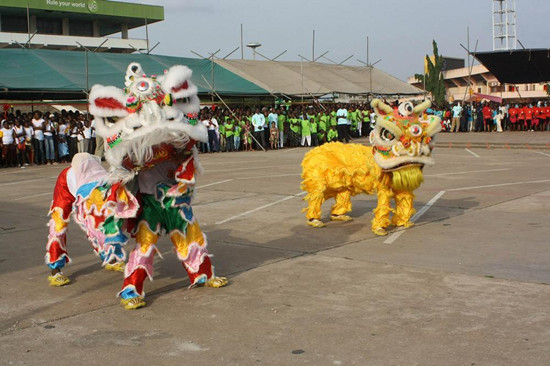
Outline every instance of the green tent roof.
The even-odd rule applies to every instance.
[[[142,54],[124,54],[28,49],[2,49],[0,53],[0,99],[50,99],[83,98],[85,90],[91,88],[94,84],[111,85],[123,88],[125,72],[129,63],[134,62],[140,63],[145,73],[149,75],[162,73],[171,66],[180,64],[188,67],[193,70],[192,81],[198,86],[199,94],[208,94],[211,90],[209,82],[220,95],[244,96],[269,95],[269,92],[239,76],[214,63],[214,76],[212,82],[212,64],[209,60]],[[88,82],[86,78],[86,54],[88,59]]]

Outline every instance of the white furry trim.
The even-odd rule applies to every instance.
[[[115,116],[120,117],[124,117],[128,115],[128,112],[125,107],[126,97],[121,89],[117,88],[113,86],[104,86],[99,84],[93,86],[90,92],[89,99],[89,110],[92,115],[100,117],[111,117]],[[99,98],[112,98],[119,102],[122,107],[115,109],[97,106],[95,100]]]
[[[175,107],[179,110],[186,115],[190,113],[195,114],[199,112],[200,108],[200,100],[196,94],[195,95],[189,96],[187,100],[187,102],[183,102],[180,100],[175,100],[173,104],[173,107]],[[168,107],[164,107],[165,110]]]
[[[173,145],[177,148],[185,148],[191,139],[204,142],[208,139],[207,129],[204,125],[200,124],[194,126],[186,123],[178,122],[173,121],[151,126],[145,126],[135,131],[130,140],[123,140],[118,144],[106,152],[105,156],[111,166],[115,168],[120,167],[123,159],[128,155],[132,158],[135,165],[142,165],[153,157],[152,147],[164,143],[168,143]]]
[[[192,70],[185,66],[181,65],[175,65],[170,68],[166,73],[158,78],[159,83],[160,83],[165,94],[172,94],[174,99],[180,99],[189,97],[198,93],[198,88],[191,82]],[[176,88],[186,82],[187,81],[188,85],[187,89],[183,89],[176,92],[172,92],[172,88]]]

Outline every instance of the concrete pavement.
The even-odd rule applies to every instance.
[[[550,132],[440,134],[436,151],[436,166],[425,168],[425,182],[417,192],[416,208],[423,211],[413,228],[376,238],[369,229],[376,198],[369,196],[355,196],[352,223],[329,222],[323,230],[306,227],[299,186],[300,162],[307,148],[262,152],[245,152],[200,155],[206,173],[199,178],[194,210],[207,236],[217,273],[229,277],[230,285],[221,289],[186,289],[189,283],[166,238],[158,244],[165,260],[155,260],[155,281],[146,283],[148,307],[135,311],[124,311],[114,296],[122,284],[122,274],[103,271],[78,226],[71,224],[68,241],[73,263],[65,271],[74,282],[63,288],[51,288],[46,284],[47,269],[43,262],[48,207],[55,178],[63,166],[0,170],[0,204],[0,364],[55,365],[135,364],[140,365],[511,365],[547,365],[550,361],[550,252],[548,248],[550,209],[550,153],[545,147],[550,141]],[[481,148],[486,141],[492,146],[532,143],[531,149]],[[323,205],[325,221],[332,203]]]

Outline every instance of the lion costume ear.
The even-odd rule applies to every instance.
[[[91,114],[97,117],[126,117],[129,113],[125,107],[126,99],[122,90],[113,86],[94,85],[90,91],[89,100],[89,109]]]
[[[172,67],[163,75],[158,78],[158,80],[162,87],[163,92],[166,94],[171,94],[174,100],[187,98],[197,94],[198,88],[191,82],[192,70],[185,66],[181,65],[177,65]]]
[[[375,99],[371,102],[371,106],[374,110],[376,114],[381,116],[394,113],[392,107],[386,104],[379,99]]]

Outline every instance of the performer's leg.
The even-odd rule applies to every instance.
[[[144,280],[148,277],[152,280],[154,255],[157,253],[156,244],[159,235],[151,230],[147,221],[143,220],[139,222],[136,237],[136,247],[131,253],[125,271],[125,277],[122,289],[118,294],[121,298],[121,304],[128,310],[140,308],[146,305],[144,300],[145,294],[143,288]]]
[[[371,223],[372,225],[371,227],[373,232],[377,235],[387,235],[385,228],[390,225],[390,221],[389,217],[391,212],[393,211],[391,208],[390,201],[393,195],[390,189],[386,190],[382,189],[377,192],[378,200],[377,206],[374,210],[374,217]]]
[[[307,208],[303,209],[306,213],[306,217],[308,220],[308,225],[315,227],[324,227],[325,225],[321,220],[321,207],[325,199],[324,191],[319,189],[315,189],[308,193],[304,199],[308,204]]]
[[[61,271],[65,264],[71,262],[66,249],[66,233],[74,199],[68,188],[67,181],[67,173],[70,168],[65,168],[59,175],[55,185],[53,199],[50,211],[49,232],[45,260],[51,271],[51,275],[47,278],[51,286],[62,286],[70,283],[69,278],[64,275]]]
[[[192,286],[202,285],[216,288],[224,286],[228,283],[226,277],[216,277],[214,273],[214,268],[211,263],[210,257],[207,250],[207,242],[206,237],[202,232],[196,220],[191,224],[187,224],[186,229],[182,232],[178,230],[172,230],[170,236],[178,256],[181,261],[183,266],[187,272]]]
[[[351,196],[351,192],[346,190],[342,192],[337,193],[335,197],[335,203],[332,208],[331,213],[331,221],[350,221],[352,220],[351,216],[344,215],[352,210]]]
[[[411,192],[404,191],[402,192],[396,192],[394,199],[396,203],[396,210],[394,215],[392,219],[392,223],[397,226],[409,227],[414,225],[414,222],[409,221],[416,211],[413,206],[414,194]]]

